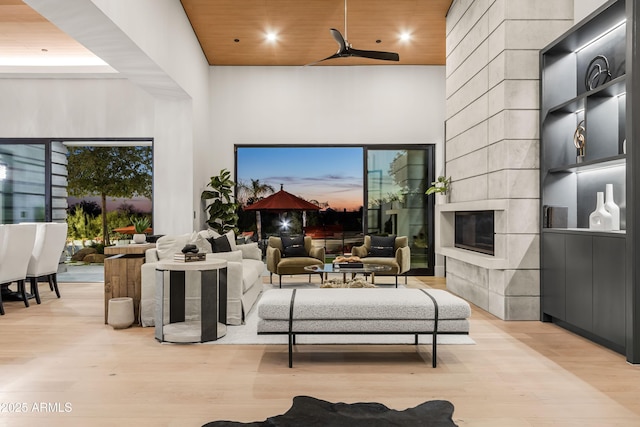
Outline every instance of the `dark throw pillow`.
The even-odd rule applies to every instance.
[[[213,237],[207,239],[211,245],[213,253],[226,252],[231,252],[231,248],[230,243],[226,235],[223,235],[217,238]]]
[[[396,236],[370,236],[371,240],[371,244],[368,256],[377,257],[394,257],[395,253],[394,249]]]
[[[294,237],[285,236],[281,238],[283,249],[283,257],[306,257],[307,255],[304,245],[304,236],[300,236]]]

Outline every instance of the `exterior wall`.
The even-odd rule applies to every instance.
[[[67,213],[66,209],[68,208],[67,201],[68,194],[67,189],[67,149],[60,141],[53,141],[51,145],[51,161],[52,173],[51,182],[52,212],[52,220],[55,222],[62,222],[66,221]]]
[[[482,262],[469,262],[468,257],[455,255],[455,250],[447,252],[447,288],[502,319],[511,320],[531,320],[539,318],[539,105],[539,50],[561,34],[573,24],[573,0],[454,0],[447,19],[446,112],[446,174],[453,179],[450,202],[463,204],[473,202],[476,209],[483,209],[483,204],[503,200],[506,207],[496,228],[496,250],[504,255],[503,268],[488,267]]]

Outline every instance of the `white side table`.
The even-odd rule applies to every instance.
[[[223,260],[204,260],[206,261],[187,262],[159,261],[156,268],[156,299],[155,338],[161,342],[188,343],[214,341],[226,335],[227,279],[227,262]],[[185,321],[185,287],[199,285],[201,290],[200,305],[200,321]],[[165,283],[168,284],[168,301],[169,323],[165,325]],[[186,275],[188,271],[198,272],[199,281],[191,280],[187,284]]]

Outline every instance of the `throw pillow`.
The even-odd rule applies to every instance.
[[[231,252],[232,250],[228,239],[226,235],[218,237],[214,237],[207,239],[211,245],[212,251],[213,253],[226,252]]]
[[[307,255],[304,245],[304,236],[291,237],[285,236],[281,238],[283,246],[283,257],[306,257]]]
[[[231,230],[226,233],[222,236],[226,236],[229,241],[231,249],[233,251],[237,250],[236,245],[236,239],[235,234],[233,230]],[[210,230],[214,238],[215,237],[221,237],[221,235],[214,230]]]
[[[209,253],[213,251],[210,244],[207,240],[204,235],[199,232],[194,232],[191,236],[189,242],[190,244],[194,244],[197,248],[199,253]]]
[[[396,236],[370,236],[371,240],[371,245],[369,251],[369,256],[378,257],[393,257],[395,252],[394,248]]]

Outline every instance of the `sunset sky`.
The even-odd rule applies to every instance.
[[[330,208],[337,210],[358,210],[363,204],[363,148],[359,147],[239,147],[237,151],[237,181],[250,184],[251,179],[259,179],[261,183],[270,184],[277,192],[283,183],[284,190],[307,200],[315,200],[320,203],[328,202]]]

